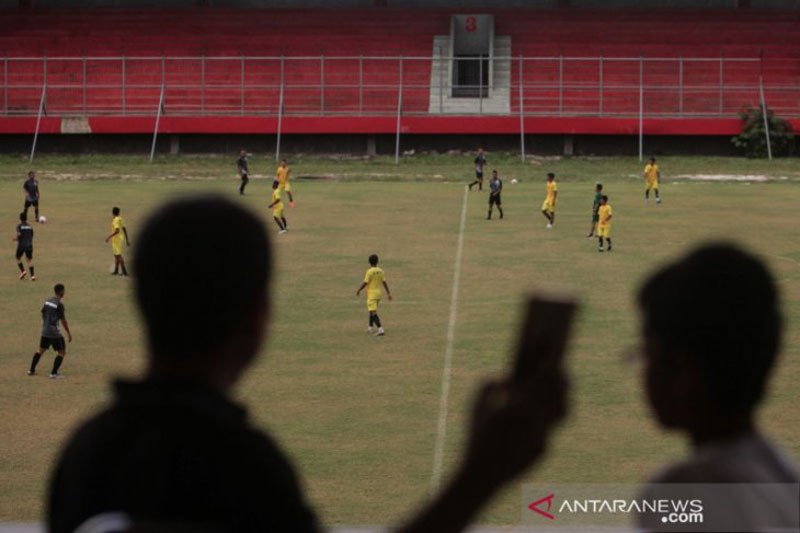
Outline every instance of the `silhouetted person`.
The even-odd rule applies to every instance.
[[[722,243],[699,248],[653,275],[640,290],[639,303],[643,319],[643,348],[646,366],[644,378],[648,399],[658,421],[664,428],[684,433],[691,440],[692,452],[688,458],[664,468],[654,479],[653,483],[798,483],[798,474],[794,467],[759,431],[755,422],[755,413],[764,396],[779,349],[782,325],[778,292],[771,275],[759,260],[731,245]],[[763,530],[760,513],[766,512],[778,521],[770,525],[787,524],[779,519],[797,509],[798,501],[781,502],[781,497],[771,496],[751,509],[746,501],[726,505],[726,518],[733,518],[737,530]],[[709,519],[719,519],[712,510],[703,527],[715,529]]]
[[[228,399],[229,392],[255,358],[265,338],[269,316],[271,253],[264,227],[255,216],[223,198],[203,197],[172,202],[152,215],[138,239],[133,266],[136,299],[145,324],[148,350],[147,370],[142,381],[116,381],[113,404],[81,426],[68,442],[55,468],[50,490],[48,525],[53,532],[72,531],[89,519],[116,522],[116,532],[136,527],[138,531],[315,531],[319,526],[302,493],[292,466],[270,438],[249,425],[244,411]],[[441,496],[408,524],[404,531],[460,531],[504,484],[518,475],[542,454],[549,430],[564,415],[565,387],[564,377],[552,370],[523,385],[495,382],[485,385],[476,402],[468,447],[461,467]],[[182,267],[185,257],[206,258],[188,271]],[[242,261],[230,262],[228,258],[235,255]]]

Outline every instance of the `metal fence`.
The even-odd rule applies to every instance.
[[[758,58],[491,57],[494,73],[486,88],[483,75],[476,85],[453,85],[452,62],[465,58],[435,57],[314,56],[310,57],[115,57],[3,58],[0,86],[3,116],[32,116],[42,110],[49,115],[156,115],[158,111],[175,116],[247,115],[252,116],[310,115],[335,116],[470,114],[520,114],[526,116],[666,117],[735,116],[742,107],[759,105],[759,83],[763,76],[766,103],[781,116],[800,117],[800,76],[788,68],[767,66]]]

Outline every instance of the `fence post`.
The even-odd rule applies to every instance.
[[[403,58],[401,54],[399,61],[399,79],[398,96],[397,109],[396,132],[395,165],[399,164],[400,148],[400,140],[401,118],[402,103],[403,83]]]
[[[640,56],[639,61],[639,158],[640,164],[643,160],[643,116],[644,112],[643,99],[643,57]]]
[[[41,119],[43,113],[46,114],[46,82],[42,88],[42,95],[40,101],[39,111],[38,112],[36,125],[35,132],[30,155],[29,162],[33,161],[38,139],[39,132]]]
[[[438,47],[439,67],[439,114],[443,113],[443,107],[444,85],[444,70],[447,64],[446,63],[443,55],[443,51],[441,46]]]
[[[765,131],[768,159],[772,161],[771,140],[769,126],[767,115],[768,111],[767,110],[763,85],[763,76],[759,75],[759,85],[760,101]]]
[[[684,89],[684,61],[682,55],[679,59],[679,114],[682,115],[683,113]]]
[[[722,115],[724,111],[724,73],[723,66],[724,62],[722,57],[720,57],[719,62],[719,114]]]
[[[524,62],[521,54],[519,57],[518,81],[519,99],[520,136],[521,161],[525,163],[525,138],[524,115],[524,105],[523,82],[523,68]]]
[[[563,56],[561,53],[559,56],[559,96],[558,105],[559,115],[562,115],[563,111]]]
[[[206,77],[205,73],[206,69],[206,58],[204,53],[201,57],[201,114],[205,115],[206,89]]]
[[[127,91],[126,78],[126,57],[124,54],[122,57],[122,67],[121,65],[122,73],[122,111],[123,115],[126,115],[127,111],[126,95]]]
[[[320,56],[320,114],[324,115],[325,104],[324,100],[325,90],[325,84],[324,77],[325,65],[324,56],[322,53]]]
[[[4,111],[7,116],[8,113],[8,87],[9,89],[8,80],[8,59],[6,56],[4,59]]]
[[[359,57],[359,115],[363,115],[363,52]]]
[[[599,110],[599,116],[603,116],[603,107],[604,103],[603,101],[604,95],[603,66],[604,68],[603,56],[601,55],[599,59],[599,107],[598,112]]]
[[[240,61],[240,115],[242,116],[244,115],[245,99],[245,61],[244,56],[241,56]]]
[[[164,94],[164,86],[162,83],[155,125],[153,138],[151,146],[150,159],[151,164],[154,159],[154,157],[161,115],[163,110]]]
[[[85,54],[82,58],[82,105],[83,115],[87,114],[87,60]]]
[[[483,85],[482,81],[483,69],[483,61],[482,54],[479,54],[478,59],[479,57],[479,114],[482,115],[483,109]]]
[[[277,125],[276,136],[276,150],[275,157],[276,161],[279,161],[280,157],[282,126],[284,106],[284,75],[285,69],[284,60],[284,56],[281,56],[280,61],[280,77],[279,100]]]

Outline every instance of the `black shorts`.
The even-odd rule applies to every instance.
[[[32,247],[22,247],[18,246],[16,250],[15,256],[18,261],[24,254],[28,260],[32,259],[33,251]]]
[[[241,179],[244,181],[248,181],[249,178],[247,173],[242,173],[241,175]]]
[[[39,203],[38,199],[36,200],[30,200],[26,199],[25,202],[24,208],[27,209],[31,206],[38,207]]]
[[[481,171],[476,171],[476,179],[481,180],[482,182],[483,178],[483,172]]]
[[[65,351],[65,341],[62,335],[56,338],[46,337],[42,336],[40,340],[40,348],[42,351],[46,350],[52,346],[53,349],[58,352],[61,351]]]
[[[490,193],[488,202],[490,206],[494,204],[498,205],[499,207],[501,204],[501,194],[493,195],[492,196]]]

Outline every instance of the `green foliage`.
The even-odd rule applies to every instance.
[[[768,154],[763,111],[760,106],[745,109],[740,112],[740,117],[742,121],[742,132],[731,140],[736,147],[744,151],[745,155],[750,158],[766,158]],[[794,138],[791,124],[787,121],[776,116],[773,111],[767,108],[767,120],[768,124],[771,150],[774,157],[788,155]]]

